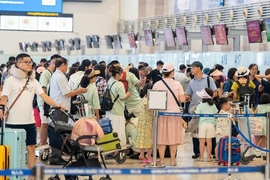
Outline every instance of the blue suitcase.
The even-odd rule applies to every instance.
[[[25,169],[26,167],[26,131],[22,129],[15,129],[5,128],[4,139],[4,144],[10,146],[10,169]],[[26,177],[18,176],[12,176],[11,175],[10,180],[21,180],[26,179]]]
[[[104,134],[108,134],[112,132],[113,130],[111,122],[111,120],[107,118],[103,118],[103,119],[98,120],[98,122],[102,129],[104,133]]]
[[[220,139],[218,145],[218,160],[219,158],[218,165],[224,164],[222,165],[226,166],[228,165],[228,155],[229,143],[229,139],[228,137],[224,137]],[[240,144],[239,140],[235,137],[232,137],[232,153],[231,162],[232,164],[236,164],[238,166],[240,165],[241,155]]]

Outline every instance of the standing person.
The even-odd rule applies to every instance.
[[[83,60],[79,68],[78,67],[78,71],[70,76],[69,79],[68,83],[70,88],[72,89],[70,90],[76,90],[79,86],[79,84],[81,80],[84,75],[86,70],[91,69],[91,61],[88,59],[84,59],[86,60]]]
[[[44,92],[41,86],[35,78],[35,74],[32,69],[32,63],[30,56],[27,54],[23,53],[16,56],[16,64],[12,66],[10,71],[11,75],[5,82],[2,93],[1,104],[7,107],[9,114],[6,120],[6,128],[23,129],[26,131],[27,160],[28,169],[34,167],[36,162],[35,152],[36,144],[36,135],[35,122],[33,114],[32,105],[32,101],[35,94],[39,95],[45,102],[52,106],[57,107],[61,107],[62,110],[66,109],[55,102],[48,96]],[[2,111],[0,111],[0,115],[1,121],[4,117]]]
[[[270,101],[270,95],[266,93],[263,93],[261,96],[260,103],[257,107],[255,111],[254,110],[255,115],[257,113],[265,114],[264,113],[270,112],[270,105],[269,107]],[[266,117],[261,117],[258,119],[260,119],[262,127],[262,133],[258,143],[257,142],[257,146],[259,146],[263,148],[265,148],[265,144],[263,145],[261,145],[261,142],[266,142],[266,129],[270,128],[266,126],[266,121],[267,121]]]
[[[216,129],[216,146],[215,151],[216,157],[215,161],[218,161],[218,149],[219,145],[218,144],[220,139],[224,137],[229,136],[229,121],[231,121],[232,120],[227,117],[223,117],[221,118],[217,118]],[[221,109],[219,113],[220,114],[230,114],[231,105],[230,101],[226,98],[221,98],[219,102],[220,102],[219,106],[220,104]]]
[[[110,111],[106,111],[106,117],[112,120],[112,124],[113,128],[118,134],[119,138],[121,141],[121,145],[126,145],[125,123],[124,110],[125,104],[125,100],[129,98],[131,94],[130,92],[125,93],[125,89],[123,83],[121,82],[123,69],[119,66],[111,66],[109,70],[112,76],[108,82],[108,87],[106,88],[110,88],[110,94],[113,101],[115,101],[113,106],[111,110]]]
[[[249,74],[249,70],[245,67],[242,66],[238,68],[237,73],[238,80],[234,82],[231,88],[232,89],[234,93],[233,98],[233,100],[244,101],[244,94],[240,95],[239,90],[239,82],[242,86],[246,86],[247,83],[247,86],[253,89],[257,88],[256,87],[252,80],[247,79],[247,78]],[[254,92],[253,95],[250,100],[250,105],[252,101],[253,103],[254,101]]]
[[[134,113],[132,114],[136,117],[135,118],[139,116],[140,112],[140,107],[142,102],[140,97],[138,91],[137,87],[140,87],[141,86],[141,82],[133,73],[123,70],[123,73],[126,73],[126,78],[124,81],[123,77],[123,75],[121,80],[122,82],[126,81],[128,85],[127,91],[130,92],[130,97],[125,101],[125,105],[127,108],[129,112],[130,113]],[[119,62],[117,61],[112,61],[111,63],[113,67],[121,66]]]
[[[218,80],[220,85],[221,90],[222,88],[223,90],[223,86],[226,81],[226,77],[223,73],[224,68],[223,66],[219,64],[215,64],[214,67],[214,69],[219,70],[221,73],[222,71],[222,76],[221,74]]]
[[[227,79],[223,86],[223,92],[226,93],[227,93],[228,97],[231,97],[229,98],[233,97],[233,92],[231,88],[233,84],[234,81],[237,80],[237,69],[235,68],[230,68],[228,71],[227,75]]]
[[[212,160],[211,156],[212,146],[212,138],[216,138],[215,132],[215,128],[216,122],[214,117],[200,117],[199,120],[199,128],[198,137],[200,140],[200,156],[197,161],[204,161],[205,144],[207,141],[207,162],[211,162]],[[212,98],[213,94],[213,90],[209,88],[205,88],[200,91],[197,91],[196,94],[201,98],[202,102],[197,107],[195,111],[196,114],[216,114],[218,111],[217,107],[216,107]]]
[[[182,118],[174,116],[162,116],[157,120],[159,121],[158,125],[157,142],[160,158],[160,163],[164,165],[164,160],[166,145],[169,145],[170,151],[170,162],[171,166],[176,166],[176,154],[177,146],[184,143],[183,132],[184,130],[182,124]],[[179,102],[185,102],[185,97],[184,92],[181,84],[173,79],[174,75],[174,71],[175,69],[173,63],[165,63],[162,71],[164,78],[163,80],[158,82],[153,85],[153,90],[168,90],[167,109],[165,112],[179,112],[179,107],[174,97],[175,96]],[[172,92],[168,89],[169,86]],[[173,96],[172,91],[175,94]],[[167,88],[166,83],[168,86]]]
[[[6,64],[6,69],[5,67],[2,73],[1,82],[4,82],[6,78],[7,74],[8,76],[8,70],[7,72],[8,67],[9,67],[15,63],[15,57],[14,56],[10,56],[7,63]]]
[[[48,88],[50,81],[51,76],[55,69],[55,61],[56,59],[61,57],[60,55],[56,54],[52,56],[51,55],[50,61],[47,62],[48,66],[49,67],[45,70],[43,72],[40,76],[39,82],[45,94],[48,94]],[[39,109],[41,119],[40,138],[40,145],[44,145],[47,144],[47,140],[48,136],[47,135],[49,119],[44,114],[44,101],[39,97],[37,97],[37,101]]]
[[[179,67],[179,71],[177,72],[175,72],[174,79],[179,82],[180,82],[180,83],[183,87],[182,83],[185,78],[186,81],[187,77],[185,73],[186,71],[186,66],[183,64],[182,63]]]
[[[79,88],[75,90],[71,90],[68,84],[68,81],[65,75],[66,72],[68,68],[68,60],[63,57],[59,57],[61,58],[57,58],[55,62],[55,66],[56,70],[55,71],[51,77],[50,82],[50,96],[56,103],[63,104],[64,107],[69,111],[70,111],[71,102],[71,97],[87,92],[87,88]],[[67,162],[62,159],[60,150],[53,148],[52,147],[52,151],[50,159],[50,164],[53,165],[63,165]],[[61,119],[63,122],[68,123],[68,116],[62,116],[62,112],[56,111],[55,111],[54,115],[56,120]]]
[[[161,71],[163,67],[164,63],[160,60],[161,61],[157,61],[156,66],[157,66],[156,69],[152,70],[147,76],[147,80],[152,80],[152,83],[153,85],[157,82],[162,79],[162,76]]]
[[[249,79],[253,82],[255,86],[254,95],[254,102],[250,102],[255,104],[252,104],[255,109],[259,103],[260,97],[260,92],[264,91],[263,90],[263,87],[260,82],[256,79],[255,75],[259,74],[258,73],[258,65],[256,64],[250,64],[248,68],[250,72],[248,78]]]
[[[143,89],[141,92],[140,96],[141,96],[143,103],[141,108],[141,112],[138,118],[137,132],[136,143],[136,147],[134,148],[139,148],[140,150],[140,154],[139,159],[144,163],[152,163],[152,158],[151,158],[153,142],[152,141],[153,124],[154,118],[154,112],[151,110],[147,110],[147,91],[150,89],[152,89],[152,84],[148,83]],[[145,157],[144,154],[147,149],[147,153]]]
[[[93,116],[95,116],[98,121],[100,118],[99,109],[100,111],[100,105],[98,91],[96,85],[96,83],[97,75],[101,73],[100,72],[99,70],[89,69],[85,71],[85,74],[82,79],[80,83],[80,85],[82,88],[86,88],[88,89],[87,93],[85,93],[83,94],[85,98],[88,102],[88,112],[90,117]],[[94,111],[94,112],[92,111],[93,109]]]
[[[209,77],[202,72],[203,67],[202,63],[198,61],[194,61],[191,65],[191,72],[194,76],[194,77],[190,82],[189,84],[186,92],[187,100],[190,101],[189,111],[190,113],[191,108],[198,105],[200,103],[198,95],[195,93],[198,91],[200,91],[205,88],[209,88],[213,90],[213,97],[211,98],[215,98],[217,95],[216,89],[217,90],[214,80],[210,77]],[[193,149],[194,155],[191,157],[194,159],[198,159],[196,158],[200,157],[199,144],[199,139],[195,137],[192,138],[193,144]],[[213,148],[215,145],[215,143],[216,141],[214,137],[212,140]],[[214,148],[212,151],[213,155],[214,153]],[[208,83],[209,81],[209,85]]]

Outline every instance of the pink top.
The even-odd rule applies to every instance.
[[[153,90],[168,90],[167,108],[168,109],[163,111],[165,112],[179,112],[179,108],[173,96],[164,83],[160,80],[161,81],[156,82],[153,87]],[[184,92],[182,86],[179,82],[174,80],[170,78],[164,78],[164,80],[168,85],[174,93],[177,99],[179,99],[179,96],[184,94]]]
[[[79,137],[85,135],[96,135],[101,139],[104,135],[104,133],[102,129],[96,120],[92,118],[82,118],[80,119],[74,123],[74,125],[71,136],[72,139],[75,140]],[[85,143],[90,145],[94,145],[95,143],[95,139],[83,139],[79,141],[81,144]]]

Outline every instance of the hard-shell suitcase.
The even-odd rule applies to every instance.
[[[4,139],[4,144],[10,146],[10,169],[25,169],[26,167],[26,131],[22,129],[15,129],[5,128]],[[11,175],[10,180],[22,180],[27,178],[20,176],[19,176],[12,176]]]
[[[103,119],[98,120],[98,122],[102,129],[104,133],[104,134],[108,134],[112,132],[113,130],[111,122],[111,120],[107,118],[103,118]]]
[[[105,134],[103,138],[97,140],[97,144],[103,148],[104,150],[104,152],[110,151],[112,150],[121,149],[120,140],[118,137],[118,136],[117,132],[113,132],[115,131],[112,132],[108,134]]]
[[[219,158],[218,165],[224,164],[222,165],[226,166],[228,165],[228,161],[229,143],[229,139],[228,137],[224,137],[220,139],[218,145],[218,160]],[[231,162],[232,164],[236,164],[238,166],[240,165],[241,153],[240,147],[240,143],[238,139],[236,137],[232,137],[232,153]]]
[[[1,154],[0,157],[0,170],[2,170],[9,169],[10,165],[10,147],[7,145],[3,145],[4,143],[3,144],[4,138],[4,128],[3,124],[4,122],[5,121],[1,120],[0,121],[2,121],[1,124],[1,131],[0,135],[1,137],[0,154]],[[8,176],[0,176],[0,180],[8,180],[11,178]]]

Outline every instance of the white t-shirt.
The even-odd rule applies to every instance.
[[[34,94],[40,95],[44,92],[41,86],[37,80],[35,79],[30,79],[28,84],[25,89],[21,95],[17,100],[9,112],[9,115],[6,123],[9,124],[14,124],[18,125],[27,124],[31,124],[35,123],[33,111],[33,102]],[[11,105],[23,88],[27,80],[28,79],[21,79],[17,78],[14,76],[10,76],[5,82],[2,93],[2,96],[7,96],[8,98],[7,106],[8,108],[10,104]]]

